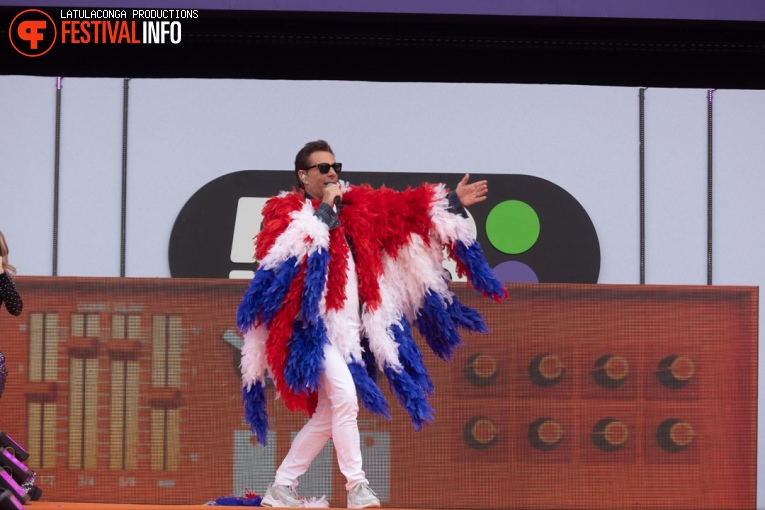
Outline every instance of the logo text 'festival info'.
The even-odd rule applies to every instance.
[[[36,9],[28,9],[19,13],[13,20],[9,29],[10,42],[19,54],[30,57],[39,57],[48,52],[56,42],[67,45],[118,44],[181,44],[183,35],[182,20],[198,19],[199,15],[198,10],[192,9],[60,9],[58,24],[48,12]]]

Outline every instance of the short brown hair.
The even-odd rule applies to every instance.
[[[316,140],[306,143],[298,152],[295,158],[295,177],[300,188],[304,187],[302,182],[298,176],[298,170],[305,169],[309,166],[309,157],[315,152],[328,152],[335,155],[327,141],[321,140]]]

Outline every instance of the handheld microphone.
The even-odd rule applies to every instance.
[[[338,207],[342,205],[342,201],[340,196],[335,196],[334,199],[334,204],[337,208]],[[325,188],[331,186],[337,186],[337,183],[331,182],[329,182],[325,184]]]

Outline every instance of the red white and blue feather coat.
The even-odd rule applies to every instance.
[[[270,198],[263,210],[263,228],[256,238],[255,257],[260,264],[237,310],[237,324],[244,337],[241,365],[245,416],[260,443],[266,445],[268,422],[265,387],[267,371],[287,409],[312,414],[316,407],[319,378],[323,365],[323,345],[331,342],[346,359],[362,403],[370,411],[390,418],[388,404],[375,381],[378,369],[384,374],[401,405],[405,408],[417,430],[433,420],[434,411],[427,400],[434,388],[412,334],[412,325],[418,328],[430,349],[439,357],[448,361],[461,342],[457,328],[486,333],[487,327],[477,311],[463,305],[448,288],[448,277],[443,268],[443,248],[456,261],[459,274],[466,274],[474,289],[498,301],[507,296],[506,289],[493,275],[465,217],[453,212],[454,194],[449,197],[444,186],[428,184],[400,191],[342,184],[343,201],[335,222],[323,220],[317,212],[321,202],[294,191]],[[349,270],[355,265],[362,326],[362,338],[343,327]]]

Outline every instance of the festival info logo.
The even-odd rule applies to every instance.
[[[471,174],[471,181],[488,179],[490,188],[488,199],[469,208],[469,218],[473,225],[473,230],[496,277],[504,282],[597,283],[600,269],[600,251],[598,237],[588,214],[576,199],[562,188],[545,179],[526,175]],[[294,184],[294,173],[281,171],[240,171],[219,177],[202,187],[186,202],[175,222],[169,243],[169,260],[171,275],[177,277],[250,278],[255,268],[253,238],[260,229],[262,207],[269,198]],[[428,182],[442,182],[454,187],[462,176],[457,174],[389,173],[355,172],[347,177],[353,183],[365,182],[377,187],[383,184],[395,190]],[[444,265],[456,281],[455,263],[448,260]]]
[[[56,41],[57,37],[57,30],[56,25],[52,18],[46,13],[40,10],[34,9],[28,9],[19,13],[12,21],[9,28],[9,35],[10,41],[15,50],[22,55],[29,57],[37,57],[46,53],[52,48]]]
[[[113,9],[59,9],[56,14],[59,18],[60,27],[48,13],[35,9],[29,9],[21,12],[14,18],[9,29],[9,37],[12,45],[20,54],[30,57],[40,56],[48,52],[56,42],[65,47],[81,48],[102,45],[115,45],[180,44],[183,36],[182,21],[197,19],[200,13],[195,9]]]

